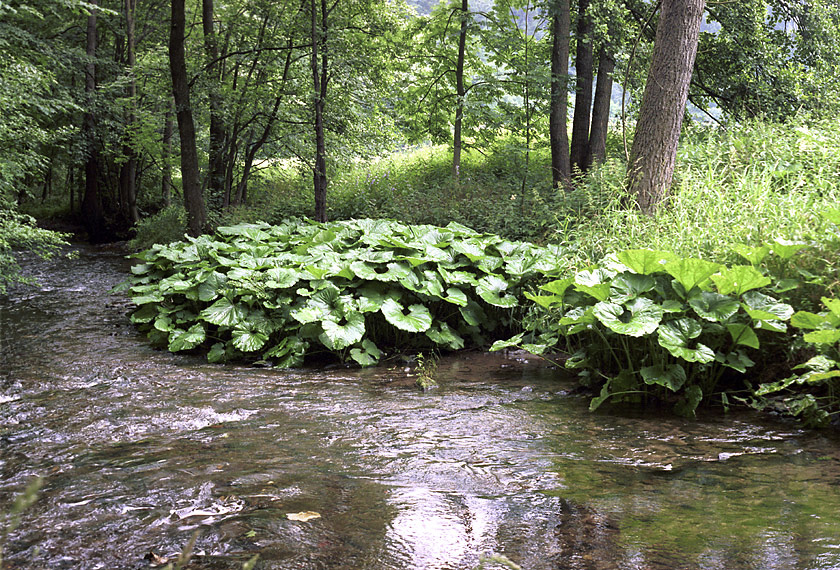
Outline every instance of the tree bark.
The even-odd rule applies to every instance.
[[[208,192],[213,199],[222,198],[225,203],[230,195],[230,190],[225,188],[225,175],[226,163],[224,154],[225,142],[225,126],[222,114],[222,104],[217,85],[221,77],[218,44],[214,28],[214,5],[213,0],[202,0],[202,19],[206,65],[206,73],[210,80],[209,95],[210,119],[209,131],[208,168]]]
[[[123,144],[123,153],[128,157],[125,163],[121,166],[120,177],[120,211],[124,223],[129,226],[139,221],[139,215],[136,204],[137,156],[130,140],[125,140]],[[135,21],[134,17],[136,0],[124,0],[124,6],[126,29],[127,63],[130,76],[127,92],[129,100],[129,106],[126,119],[129,126],[133,125],[136,120],[135,106],[136,96],[136,82],[134,76],[134,69],[136,61],[135,48]],[[126,133],[125,138],[129,139],[130,135]]]
[[[460,26],[458,40],[458,49],[455,74],[456,84],[456,103],[453,140],[453,175],[455,179],[459,179],[462,148],[462,129],[466,91],[464,81],[464,75],[469,8],[468,0],[461,0],[460,15]]]
[[[168,208],[171,204],[171,195],[173,186],[172,182],[170,158],[172,154],[172,139],[173,131],[172,112],[169,108],[165,114],[161,156],[162,168],[163,168],[161,180],[161,194],[164,206]]]
[[[552,6],[551,26],[552,40],[551,63],[551,100],[549,121],[552,173],[554,188],[568,187],[571,175],[568,131],[567,127],[568,113],[568,73],[570,33],[570,0],[556,0]]]
[[[327,186],[326,163],[326,153],[324,115],[325,100],[327,92],[327,66],[328,62],[324,42],[327,31],[327,11],[326,0],[321,0],[320,5],[321,18],[319,23],[319,13],[317,0],[310,0],[311,16],[311,35],[312,43],[311,66],[315,96],[314,111],[315,144],[316,148],[313,173],[315,208],[315,221],[326,222],[326,196]]]
[[[612,75],[615,68],[615,60],[604,46],[600,51],[589,139],[589,151],[585,165],[587,169],[594,164],[603,163],[606,157],[606,140],[608,129],[613,81]]]
[[[576,30],[577,44],[575,63],[575,84],[576,92],[573,118],[570,157],[572,170],[586,171],[586,162],[589,151],[589,137],[592,102],[593,65],[592,24],[591,18],[587,12],[589,8],[590,0],[579,0],[578,11],[578,18]]]
[[[199,180],[198,158],[196,146],[195,129],[192,113],[186,67],[184,42],[185,26],[185,0],[172,0],[169,52],[170,67],[181,146],[181,169],[184,201],[187,212],[188,231],[191,236],[198,236],[203,233],[206,225],[206,212]]]
[[[96,120],[93,109],[93,100],[96,88],[96,67],[95,62],[97,46],[96,24],[98,0],[91,0],[90,4],[94,7],[87,18],[86,47],[86,53],[88,60],[85,73],[85,90],[88,101],[88,108],[84,115],[83,126],[84,138],[87,144],[87,156],[85,164],[85,188],[81,209],[83,223],[91,241],[97,242],[105,240],[104,213],[99,188],[99,156],[98,143],[95,131]]]
[[[628,181],[630,190],[635,194],[639,208],[646,214],[652,214],[665,196],[672,182],[678,144],[699,37],[699,32],[706,0],[663,0],[650,67],[641,106],[628,166]]]

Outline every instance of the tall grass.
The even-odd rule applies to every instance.
[[[776,239],[824,241],[833,228],[819,213],[837,206],[840,191],[840,136],[837,121],[810,126],[752,123],[727,131],[698,127],[687,130],[681,143],[674,184],[665,201],[653,216],[644,216],[635,209],[624,185],[625,163],[613,158],[588,175],[575,191],[569,194],[555,217],[555,233],[551,239],[574,246],[580,264],[595,262],[611,251],[634,248],[647,248],[673,251],[678,254],[722,261],[734,261],[736,257],[729,247],[738,243],[757,245]]]

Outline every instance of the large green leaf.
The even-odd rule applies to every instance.
[[[235,328],[232,333],[232,342],[235,347],[244,353],[253,352],[260,350],[264,346],[268,339],[268,335],[258,331],[244,328]]]
[[[783,259],[788,259],[804,248],[808,247],[808,244],[803,242],[797,242],[779,238],[771,242],[770,246],[774,254]]]
[[[174,352],[193,349],[205,341],[205,331],[203,327],[200,323],[196,323],[187,330],[177,329],[172,330],[169,335],[168,351]]]
[[[740,303],[735,299],[731,297],[710,291],[701,291],[700,293],[691,297],[688,301],[689,305],[693,308],[697,315],[706,320],[714,322],[721,322],[725,321],[737,313]]]
[[[756,291],[749,291],[742,296],[743,306],[747,313],[755,320],[788,320],[793,314],[794,310],[790,305],[783,303],[772,297]]]
[[[408,307],[408,314],[405,313],[402,305],[393,299],[387,299],[381,307],[381,311],[387,321],[395,327],[410,332],[423,332],[429,329],[432,323],[432,316],[428,309],[423,305],[415,304]]]
[[[280,267],[274,267],[266,271],[267,278],[266,286],[271,288],[280,289],[288,288],[293,286],[297,283],[301,276],[300,272],[292,268]]]
[[[563,297],[559,295],[535,295],[529,292],[525,292],[523,296],[544,308],[549,309],[553,307],[562,305]]]
[[[647,292],[651,291],[655,285],[655,281],[653,277],[649,275],[625,272],[614,277],[611,283],[610,294],[610,299],[614,302],[621,303],[636,298]]]
[[[791,325],[801,329],[821,329],[827,322],[826,316],[805,311],[799,311],[791,316]]]
[[[574,286],[576,290],[586,293],[590,295],[599,301],[607,301],[610,291],[610,280],[615,276],[616,272],[601,268],[594,269],[581,271],[575,274]]]
[[[644,275],[649,275],[663,271],[666,263],[673,261],[678,257],[674,254],[669,252],[644,249],[637,249],[635,250],[626,250],[622,251],[617,254],[617,259],[634,273]]]
[[[492,330],[493,326],[485,311],[479,304],[469,299],[467,306],[457,308],[465,322],[470,326],[485,328],[485,329]]]
[[[498,307],[509,308],[516,306],[518,302],[515,296],[505,292],[508,288],[508,282],[504,279],[495,275],[487,275],[479,279],[476,289],[477,294],[487,303]]]
[[[727,329],[731,335],[734,345],[744,345],[753,348],[758,349],[760,344],[757,336],[752,327],[744,324],[733,323],[727,325]]]
[[[200,316],[203,320],[216,325],[233,327],[243,321],[247,314],[247,308],[226,298],[222,298],[200,312]]]
[[[540,288],[545,291],[562,297],[568,288],[574,284],[574,278],[565,278],[563,279],[559,279],[543,284]]]
[[[335,350],[341,350],[350,346],[360,341],[363,337],[365,333],[365,320],[363,315],[358,312],[351,312],[345,315],[343,325],[337,322],[329,319],[322,321],[321,325],[324,332],[319,338],[328,349]]]
[[[682,318],[660,324],[658,331],[658,343],[674,356],[690,362],[708,363],[715,359],[715,354],[709,347],[701,343],[697,343],[693,349],[690,345],[693,340],[700,336],[702,332],[702,324],[694,319],[688,318]]]
[[[216,300],[227,285],[227,278],[224,274],[214,271],[198,285],[198,297],[200,301],[207,302]]]
[[[840,329],[827,329],[823,330],[817,330],[809,332],[804,335],[804,341],[816,344],[822,344],[831,345],[840,341]]]
[[[767,286],[771,283],[770,279],[764,275],[753,266],[747,266],[737,265],[727,268],[722,268],[719,274],[711,277],[719,292],[724,295],[734,294],[739,296],[745,292]]]
[[[617,333],[634,337],[638,337],[653,333],[659,325],[663,315],[662,308],[650,299],[644,298],[636,298],[623,305],[609,302],[598,302],[593,309],[593,314],[599,321],[611,330]]]
[[[352,359],[362,366],[373,366],[377,364],[382,355],[382,351],[371,341],[366,338],[362,343],[362,348],[355,347],[350,350],[350,355]]]
[[[525,334],[526,333],[522,332],[509,339],[503,340],[498,340],[493,343],[489,350],[491,352],[507,349],[513,347],[517,347],[521,344]]]
[[[677,260],[668,262],[664,267],[667,272],[678,282],[684,287],[686,293],[690,293],[693,288],[701,285],[713,275],[722,269],[723,266],[717,263],[695,258],[683,258]]]
[[[758,266],[770,252],[770,247],[766,245],[758,246],[750,246],[743,244],[736,244],[730,247],[732,250],[745,259],[753,266]]]
[[[670,364],[668,365],[658,365],[641,368],[640,373],[643,378],[645,383],[649,385],[657,385],[665,387],[673,392],[677,392],[684,384],[687,377],[684,368],[679,364]]]
[[[464,348],[464,339],[446,323],[439,323],[425,331],[426,336],[436,344],[447,348],[451,350],[459,350]]]

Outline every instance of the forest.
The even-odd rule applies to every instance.
[[[834,386],[840,376],[840,303],[837,299],[839,139],[837,135],[840,7],[831,1],[577,0],[296,0],[118,0],[0,1],[0,260],[2,289],[22,279],[14,253],[22,249],[51,256],[76,227],[93,243],[127,240],[137,259],[129,289],[138,308],[131,319],[156,343],[173,351],[204,351],[212,362],[250,358],[295,367],[314,349],[363,366],[377,363],[391,349],[450,350],[470,346],[517,347],[563,361],[593,393],[592,410],[606,401],[664,401],[690,416],[701,401],[778,409],[816,425],[829,424],[840,409]]]

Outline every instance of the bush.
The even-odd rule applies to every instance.
[[[544,275],[557,276],[562,268],[561,252],[476,232],[455,223],[443,228],[431,226],[410,226],[378,219],[320,224],[296,220],[277,226],[250,224],[219,228],[216,234],[158,246],[133,256],[141,262],[132,268],[133,278],[126,284],[137,307],[131,318],[154,342],[174,352],[209,346],[208,359],[213,362],[245,357],[274,360],[281,367],[299,366],[307,353],[326,351],[366,366],[377,363],[385,350],[437,348],[454,349],[484,344],[488,335],[506,336],[518,329],[519,292],[528,282]]]

